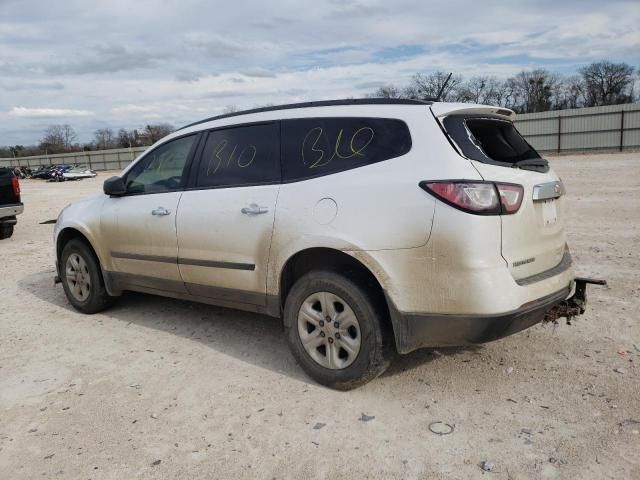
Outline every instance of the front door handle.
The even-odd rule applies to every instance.
[[[165,216],[170,214],[171,212],[170,210],[166,209],[163,207],[159,207],[151,211],[151,213],[155,216]]]
[[[243,214],[250,215],[255,215],[264,214],[268,212],[270,210],[266,207],[263,207],[258,205],[254,203],[253,203],[246,207],[242,208],[241,211]]]

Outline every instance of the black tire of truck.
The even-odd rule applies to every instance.
[[[4,225],[0,224],[0,240],[6,239],[10,238],[13,234],[14,230],[14,226],[12,225]]]

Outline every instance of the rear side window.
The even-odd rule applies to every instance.
[[[542,171],[548,171],[548,164],[525,140],[510,121],[487,117],[473,117],[451,116],[444,119],[444,125],[448,133],[460,148],[466,157],[484,163]]]
[[[332,118],[311,118],[283,120],[281,125],[282,131],[282,171],[283,181],[292,181],[324,175],[372,164],[406,154],[411,148],[411,137],[407,125],[399,119],[337,117]]]
[[[279,128],[278,123],[270,123],[226,128],[209,132],[198,169],[196,186],[201,188],[230,186],[255,185],[270,183],[276,183],[280,181],[279,159]]]

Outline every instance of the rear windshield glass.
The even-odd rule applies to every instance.
[[[451,116],[444,119],[444,125],[448,133],[460,148],[467,158],[485,163],[542,171],[548,171],[548,164],[525,140],[510,121],[487,117]]]

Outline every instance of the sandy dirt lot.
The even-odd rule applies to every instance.
[[[577,274],[607,278],[609,287],[591,289],[589,311],[572,326],[536,326],[518,335],[476,348],[425,350],[400,358],[386,374],[361,389],[343,394],[313,384],[293,361],[276,319],[140,294],[126,294],[111,311],[85,317],[69,307],[61,287],[53,285],[52,226],[39,223],[54,218],[67,203],[99,190],[106,175],[76,183],[54,184],[34,180],[22,181],[26,213],[20,217],[14,238],[0,242],[0,479],[66,478],[75,479],[185,478],[482,478],[513,479],[533,478],[640,479],[640,153],[611,155],[567,156],[551,160],[568,187],[570,210],[568,229]],[[453,434],[438,436],[427,427],[437,420],[454,426]],[[483,461],[495,463],[492,472],[484,472],[479,465]]]

